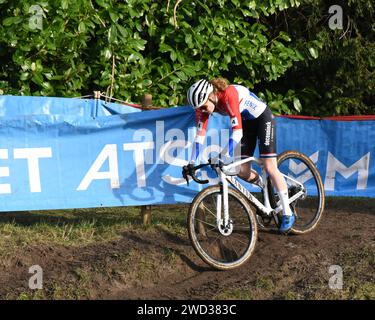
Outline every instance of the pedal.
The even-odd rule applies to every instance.
[[[260,217],[262,220],[262,224],[266,227],[270,225],[272,221],[272,217],[268,216],[260,216]]]

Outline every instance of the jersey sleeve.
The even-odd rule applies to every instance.
[[[198,109],[196,112],[197,129],[197,133],[195,139],[193,143],[193,147],[191,157],[190,163],[194,163],[199,157],[202,148],[204,143],[209,118],[209,114],[202,112]]]
[[[239,151],[240,146],[240,142],[242,138],[243,134],[242,125],[242,120],[241,116],[240,109],[239,95],[237,91],[234,86],[229,86],[226,91],[225,103],[226,103],[225,107],[230,119],[231,126],[232,130],[228,145],[223,151],[222,153],[228,153],[231,158]]]

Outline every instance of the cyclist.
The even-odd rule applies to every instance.
[[[214,112],[225,115],[229,115],[232,131],[227,147],[221,152],[221,156],[227,156],[232,157],[239,154],[240,151],[242,155],[252,156],[256,146],[257,138],[259,141],[259,147],[260,155],[263,165],[278,193],[283,207],[283,214],[280,229],[280,233],[286,233],[291,229],[295,221],[295,217],[288,204],[288,190],[286,182],[277,167],[275,120],[269,107],[247,88],[240,85],[229,85],[225,79],[221,78],[217,78],[210,81],[202,79],[192,85],[187,92],[187,98],[188,102],[196,111],[198,125],[197,126],[197,134],[193,146],[192,156],[188,166],[193,166],[199,155],[204,142],[209,116]],[[242,164],[240,170],[238,177],[244,180],[251,183],[259,184],[261,179],[254,169],[253,171],[248,164]]]

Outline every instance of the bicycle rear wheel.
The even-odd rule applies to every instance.
[[[222,193],[220,186],[211,186],[201,191],[195,198],[190,206],[187,223],[189,237],[195,250],[202,260],[214,268],[221,270],[228,270],[238,267],[243,264],[249,259],[253,252],[255,247],[257,236],[257,229],[255,217],[247,200],[237,191],[231,188],[228,191],[228,199],[229,215],[233,228],[231,233],[227,235],[223,235],[219,230],[216,219],[217,205],[223,201]]]
[[[296,180],[302,184],[306,194],[291,203],[291,208],[296,216],[296,220],[295,224],[291,230],[291,233],[298,234],[302,234],[307,233],[315,229],[321,219],[325,204],[325,196],[324,189],[321,177],[313,162],[304,154],[294,151],[285,151],[279,155],[277,161],[280,172],[293,179],[286,178],[290,198],[301,190],[301,188],[298,184],[294,183],[292,179]],[[269,188],[270,200],[272,207],[276,207],[278,200],[278,196],[269,182]]]

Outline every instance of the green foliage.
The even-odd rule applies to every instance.
[[[274,114],[278,115],[285,114],[289,115],[292,114],[300,113],[302,109],[301,101],[294,90],[288,90],[284,95],[279,93],[275,93],[266,89],[265,93],[259,92],[259,96],[263,101],[267,101],[270,108],[272,109]]]
[[[276,32],[288,31],[297,48],[305,58],[302,62],[295,63],[292,68],[288,70],[284,76],[277,81],[267,86],[267,90],[279,92],[288,92],[292,90],[301,101],[303,114],[321,116],[338,115],[375,114],[375,54],[374,33],[375,29],[374,16],[375,11],[373,1],[368,0],[348,1],[336,1],[335,3],[343,8],[343,29],[330,30],[328,23],[330,16],[328,12],[331,2],[320,0],[304,0],[299,8],[288,10],[285,19],[278,18],[279,22]],[[287,20],[287,24],[282,22]]]
[[[53,2],[40,2],[43,27],[39,29],[30,27],[32,1],[10,1],[2,0],[0,6],[0,89],[5,94],[57,96],[77,96],[91,93],[95,90],[105,91],[120,99],[137,102],[145,92],[153,94],[155,104],[165,106],[185,103],[185,93],[188,86],[199,78],[223,75],[231,81],[243,84],[253,88],[255,84],[278,79],[297,61],[303,58],[291,45],[289,36],[284,32],[275,35],[266,24],[260,23],[259,17],[268,16],[297,5],[299,1],[262,1],[216,0],[182,1],[177,8],[176,21],[172,10],[176,2],[171,0],[168,8],[168,1],[136,0],[119,1],[111,0],[65,0]]]
[[[331,30],[328,26],[330,2],[323,0],[255,0],[249,1],[231,0],[163,1],[141,0],[64,0],[60,1],[0,0],[0,94],[59,96],[69,97],[90,94],[95,90],[105,91],[109,95],[131,102],[139,102],[143,93],[151,93],[154,98],[154,104],[166,107],[185,104],[185,93],[188,86],[201,77],[225,76],[230,82],[246,85],[266,100],[275,113],[319,115],[375,113],[374,84],[375,49],[374,44],[374,6],[371,0],[335,1],[344,9],[344,30]],[[41,28],[34,26],[39,21],[43,22]],[[177,3],[176,16],[173,9]]]

